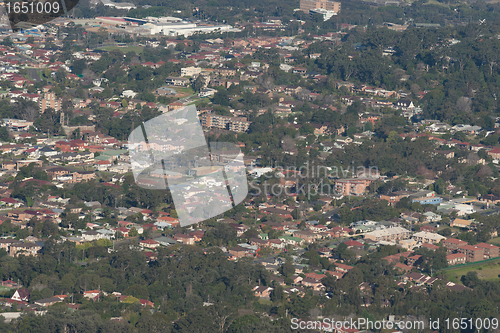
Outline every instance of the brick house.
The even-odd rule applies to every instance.
[[[116,232],[121,232],[124,238],[130,237],[129,236],[130,229],[122,227],[120,227],[118,228],[112,229]]]
[[[487,152],[487,154],[491,156],[494,159],[499,159],[500,157],[500,148],[495,147],[495,148],[492,149]]]
[[[319,274],[312,272],[308,273],[303,274],[308,278],[318,281],[319,281],[327,276],[324,274]]]
[[[261,213],[262,212],[267,215],[271,214],[275,214],[285,219],[291,219],[293,218],[290,211],[274,208],[264,208],[266,209],[261,209]]]
[[[281,240],[277,239],[272,239],[268,241],[271,248],[278,249],[282,249],[286,246],[285,245]]]
[[[148,248],[152,249],[156,248],[160,246],[159,242],[156,241],[151,239],[146,239],[148,240],[142,240],[139,245],[144,248]]]
[[[304,241],[309,243],[314,241],[318,238],[316,234],[310,231],[298,231],[293,234],[294,238],[295,237],[303,239]]]
[[[252,289],[253,290],[256,297],[265,298],[270,298],[270,294],[273,289],[274,288],[262,286],[257,286]]]
[[[55,144],[56,149],[58,148],[63,152],[70,152],[71,150],[71,143],[67,141],[57,141]]]
[[[420,246],[423,247],[424,247],[432,251],[434,251],[440,248],[438,247],[440,246],[437,246],[433,244],[428,243],[424,243]]]
[[[7,213],[8,218],[12,220],[14,222],[22,222],[27,220],[30,218],[29,214],[24,213],[26,212],[15,210],[14,210]]]
[[[39,251],[43,248],[41,246],[34,243],[18,243],[16,244],[12,244],[9,248],[9,255],[14,257],[18,257],[19,255],[32,256],[37,256]]]
[[[195,237],[193,236],[188,235],[184,234],[176,234],[174,237],[175,240],[184,244],[190,245],[194,245],[195,243]]]
[[[346,273],[350,271],[350,270],[354,268],[353,266],[348,265],[336,262],[335,265],[335,270],[339,272]]]
[[[236,258],[249,257],[253,257],[253,255],[248,249],[238,246],[236,247],[231,248],[228,250],[229,254],[230,254]]]
[[[46,170],[48,176],[52,178],[57,178],[58,176],[62,176],[67,175],[71,172],[67,169],[62,167],[56,167]]]
[[[325,288],[323,284],[321,282],[314,279],[309,278],[305,277],[301,282],[302,285],[306,287],[311,287],[313,290],[318,291],[319,291]]]
[[[86,181],[90,180],[95,179],[96,176],[94,171],[78,171],[73,173],[73,178],[72,182],[75,183]]]

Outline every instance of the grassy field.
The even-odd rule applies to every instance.
[[[460,279],[462,275],[466,275],[470,271],[477,271],[478,277],[485,280],[493,280],[500,281],[500,279],[498,276],[500,273],[500,259],[496,260],[493,260],[485,263],[481,263],[450,269],[443,272],[448,280],[455,283],[461,283]]]
[[[447,4],[441,3],[435,0],[430,0],[423,5],[434,5],[443,7],[447,8],[451,7]]]
[[[141,54],[143,50],[143,47],[137,46],[117,47],[119,46],[106,46],[99,49],[107,51],[115,50],[119,50],[124,53],[131,51],[135,52],[137,54]]]
[[[259,298],[258,301],[258,302],[263,304],[266,305],[271,305],[272,303],[272,301],[268,299]]]
[[[171,87],[175,90],[180,94],[185,94],[187,96],[193,95],[195,93],[193,89],[188,87],[177,87],[173,86],[175,87]]]
[[[5,297],[9,297],[13,294],[15,289],[14,288],[10,288],[2,286],[0,286],[0,295]]]
[[[494,244],[492,245],[500,246],[500,237],[495,237],[497,238],[494,238],[488,241],[487,243]]]
[[[180,98],[178,99],[193,95],[195,93],[193,89],[189,87],[184,88],[180,87],[170,87],[177,91],[177,95],[174,97]]]

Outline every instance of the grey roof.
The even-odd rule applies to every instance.
[[[169,237],[161,236],[162,237],[154,238],[153,240],[163,244],[175,244],[179,243],[175,240]]]
[[[61,302],[61,299],[57,297],[50,297],[52,298],[48,298],[35,301],[35,303],[46,304],[48,303]]]

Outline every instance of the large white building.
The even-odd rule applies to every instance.
[[[414,233],[412,238],[419,242],[423,243],[427,243],[434,244],[438,243],[442,240],[447,238],[436,233],[421,231],[421,232]]]
[[[210,33],[220,31],[220,32],[227,31],[240,31],[239,29],[235,29],[229,25],[198,25],[195,23],[186,22],[184,21],[168,22],[162,21],[164,22],[150,22],[145,24],[140,27],[143,29],[147,29],[150,34],[159,34],[169,36],[181,36],[187,37],[197,33]]]
[[[370,239],[374,241],[386,241],[393,242],[408,238],[411,236],[411,232],[405,228],[399,227],[395,227],[391,228],[388,228],[380,230],[377,230],[363,234],[365,239]]]
[[[202,70],[204,70],[200,67],[196,67],[192,66],[190,67],[182,68],[181,71],[181,76],[192,76],[201,73]]]

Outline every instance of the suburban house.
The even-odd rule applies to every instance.
[[[28,289],[26,288],[22,288],[24,289],[20,289],[16,290],[11,298],[12,300],[19,301],[23,301],[28,302],[30,295],[30,293]]]

